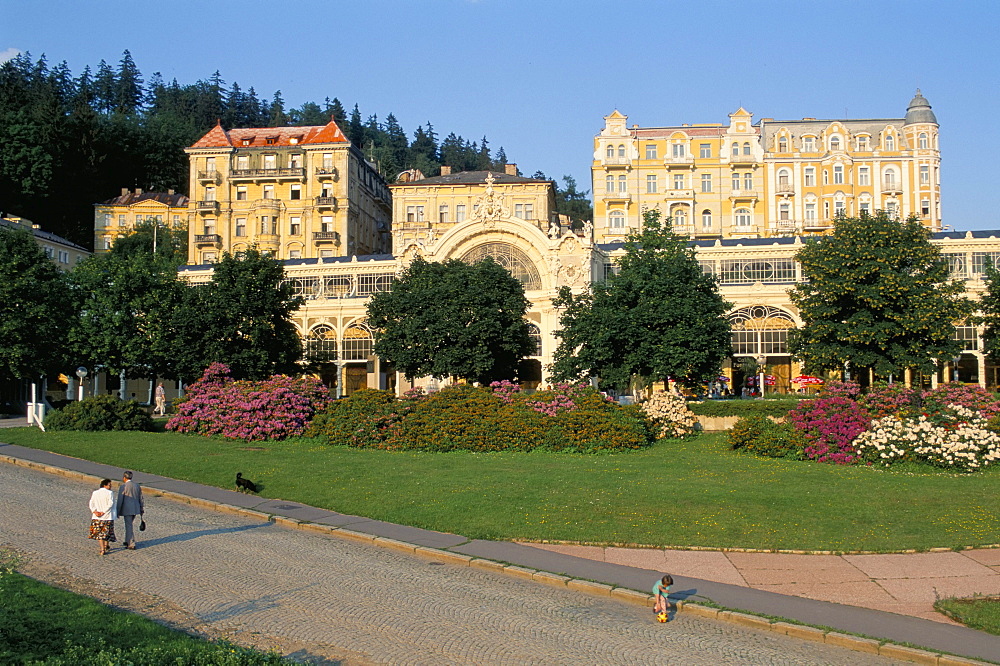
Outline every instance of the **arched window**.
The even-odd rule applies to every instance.
[[[786,169],[780,169],[777,175],[778,179],[778,185],[782,186],[786,186],[790,185],[790,172]]]
[[[309,333],[306,340],[305,350],[307,358],[314,362],[329,362],[336,361],[338,357],[337,340],[335,329],[328,325],[322,324],[313,328]]]
[[[744,142],[743,147],[743,156],[747,156],[751,155],[751,146],[749,142]]]
[[[748,227],[752,226],[752,214],[750,210],[745,208],[739,208],[734,212],[736,227]]]
[[[712,214],[710,210],[704,209],[701,215],[702,224],[703,228],[708,229],[712,228]]]
[[[803,144],[803,148],[802,148],[804,152],[815,152],[815,136],[805,136],[802,140]]]
[[[733,157],[737,157],[739,154],[739,145],[737,142],[733,142],[731,148],[731,153]]]
[[[890,134],[886,134],[884,141],[886,151],[891,151],[895,150],[895,139],[894,135]]]
[[[778,144],[778,148],[779,152],[788,152],[788,141],[786,137],[783,136],[779,138]]]
[[[685,208],[678,207],[673,210],[672,218],[674,227],[687,227],[687,212]]]
[[[522,284],[525,290],[537,290],[542,288],[540,277],[535,265],[523,251],[508,243],[492,242],[480,245],[467,252],[461,257],[461,261],[472,264],[488,257],[507,269],[510,274]]]
[[[623,211],[619,210],[614,210],[610,212],[608,217],[609,221],[609,228],[620,229],[625,227],[625,215]]]
[[[918,136],[918,147],[921,149],[928,149],[928,138],[926,133],[920,133]]]
[[[729,315],[732,332],[732,344],[734,356],[766,354],[787,354],[787,332],[795,328],[795,323],[791,316],[782,310],[769,306],[753,306],[740,309]]]
[[[627,177],[624,175],[618,175],[618,189],[619,193],[627,193]]]
[[[897,172],[891,167],[884,170],[883,179],[884,189],[893,190],[897,188]]]
[[[626,156],[626,149],[624,144],[620,144],[618,147],[618,157],[621,158],[625,158]]]
[[[343,340],[343,359],[346,361],[366,361],[372,353],[373,338],[371,333],[365,324],[354,323],[344,331]]]
[[[540,329],[536,324],[529,322],[528,325],[528,334],[533,345],[533,349],[529,356],[542,356],[542,341]]]
[[[612,175],[606,175],[606,192],[611,193],[615,192],[615,177]]]
[[[836,151],[840,150],[841,144],[840,138],[838,136],[834,136],[830,138],[829,145],[831,151]]]
[[[614,146],[610,145],[607,148],[606,153],[606,157],[609,159],[614,158],[615,154],[615,150]]]

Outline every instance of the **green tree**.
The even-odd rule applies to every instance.
[[[875,215],[838,219],[831,234],[806,240],[804,247],[797,254],[805,280],[790,291],[790,299],[799,308],[803,326],[789,334],[789,350],[813,369],[839,370],[849,362],[863,384],[868,383],[868,369],[880,378],[910,368],[933,372],[936,359],[950,358],[961,349],[953,337],[955,324],[968,319],[975,305],[963,296],[964,284],[948,279],[948,266],[937,248],[929,242],[929,232],[915,217],[901,222],[880,211]]]
[[[623,390],[638,379],[640,384],[672,378],[693,381],[717,376],[723,362],[731,353],[730,326],[726,314],[729,306],[719,294],[714,277],[704,274],[686,240],[672,232],[657,210],[646,210],[642,231],[628,235],[624,255],[618,262],[618,272],[607,281],[593,284],[588,292],[575,296],[564,286],[553,304],[563,311],[560,318],[561,330],[555,332],[560,341],[555,353],[553,371],[557,378],[599,377],[603,385]]]
[[[485,384],[495,380],[512,379],[516,376],[518,362],[533,350],[525,317],[528,304],[522,285],[503,268],[489,259],[470,265],[454,259],[442,263],[426,261],[419,257],[397,277],[390,291],[376,294],[368,303],[368,322],[375,330],[374,352],[380,357],[391,362],[408,377],[429,376],[440,378],[455,376]]]
[[[34,378],[64,368],[67,320],[72,311],[68,288],[63,275],[46,256],[29,231],[0,226],[0,341],[0,378]]]
[[[593,220],[593,207],[589,199],[589,190],[578,191],[575,179],[569,175],[564,175],[562,178],[565,188],[556,187],[555,197],[556,201],[556,211],[566,215],[574,222],[574,226],[581,225],[583,221]]]

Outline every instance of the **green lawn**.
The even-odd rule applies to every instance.
[[[935,603],[935,609],[971,628],[981,630],[996,635],[1000,635],[1000,598],[994,597],[975,597],[959,599],[944,599]]]
[[[149,666],[171,666],[194,663],[217,666],[242,666],[292,664],[275,654],[268,654],[227,644],[209,643],[169,629],[135,614],[113,610],[92,599],[61,590],[17,574],[0,576],[0,660],[3,664],[42,663],[75,666],[139,663]]]
[[[685,441],[663,441],[644,451],[599,455],[556,453],[405,453],[326,446],[310,439],[249,444],[168,433],[111,433],[43,432],[29,428],[0,431],[3,441],[221,487],[231,487],[237,471],[262,485],[262,496],[286,499],[372,518],[462,534],[471,538],[561,540],[665,546],[692,546],[849,551],[884,551],[991,544],[1000,532],[1000,469],[966,476],[913,468],[906,472],[760,458],[728,451],[722,434],[709,434]]]

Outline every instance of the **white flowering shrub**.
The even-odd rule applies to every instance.
[[[888,465],[905,460],[924,462],[937,466],[965,471],[976,471],[1000,460],[1000,435],[987,430],[987,420],[974,411],[958,405],[948,405],[948,409],[931,416],[927,414],[905,417],[889,416],[874,420],[869,428],[852,442],[862,458],[872,464]]]
[[[659,437],[670,437],[679,438],[689,435],[694,431],[697,419],[687,406],[686,400],[681,396],[671,393],[660,391],[653,393],[651,397],[641,403],[641,409],[645,414],[657,427]]]

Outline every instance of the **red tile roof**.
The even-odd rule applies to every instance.
[[[263,128],[248,128],[225,130],[218,124],[190,147],[194,148],[229,147],[247,145],[253,147],[335,143],[348,143],[348,139],[332,119],[326,126],[279,127]]]
[[[176,193],[150,192],[134,193],[131,192],[103,201],[99,204],[94,205],[117,206],[130,206],[145,201],[152,200],[176,208],[186,207],[188,203],[188,196]]]

